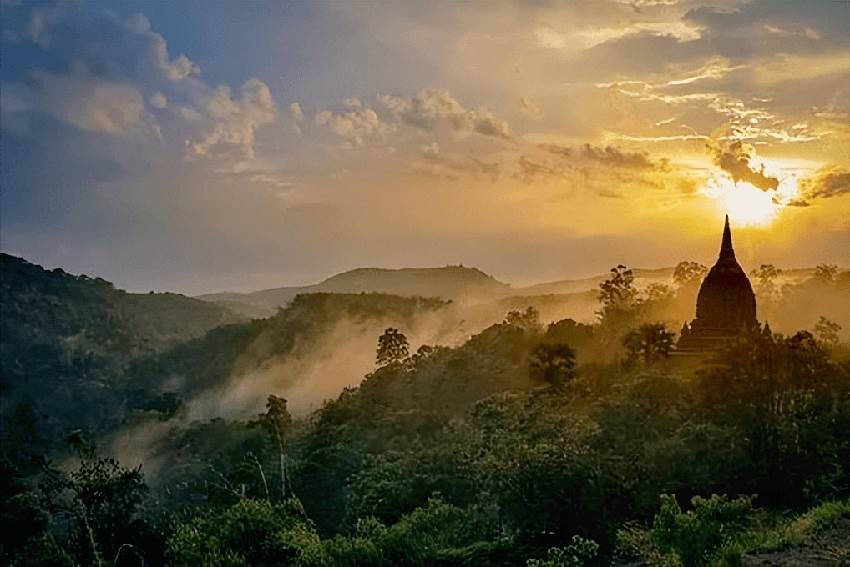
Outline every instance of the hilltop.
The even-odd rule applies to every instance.
[[[360,268],[338,274],[312,285],[296,287],[282,287],[247,293],[237,293],[229,292],[200,295],[198,299],[226,306],[250,315],[267,315],[292,300],[296,295],[312,293],[342,293],[346,294],[369,293],[379,293],[409,297],[437,297],[447,300],[461,301],[476,298],[497,298],[510,294],[510,286],[477,269],[460,266],[447,266],[435,268],[404,268],[400,269]]]

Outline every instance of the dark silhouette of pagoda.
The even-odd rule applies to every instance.
[[[756,316],[756,300],[750,281],[736,259],[727,215],[718,259],[703,281],[698,294],[696,309],[696,318],[689,324],[685,323],[676,349],[683,354],[716,351],[755,329],[759,326]]]

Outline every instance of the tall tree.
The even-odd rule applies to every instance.
[[[270,431],[274,436],[278,445],[280,477],[280,490],[282,498],[287,498],[289,489],[288,476],[288,467],[287,440],[292,421],[291,415],[287,409],[287,399],[273,395],[269,395],[266,406],[266,411],[261,417],[261,421],[266,429]]]
[[[383,367],[400,363],[407,359],[409,355],[409,344],[406,336],[397,329],[388,327],[378,339],[378,343],[376,360],[378,367]]]

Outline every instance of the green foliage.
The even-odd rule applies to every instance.
[[[830,362],[828,355],[809,332],[801,331],[790,337],[761,334],[734,346],[718,360],[724,363],[701,375],[694,385],[705,417],[718,425],[732,427],[740,433],[744,457],[741,463],[741,482],[733,488],[741,493],[758,493],[761,501],[775,505],[805,506],[825,498],[845,496],[850,488],[850,437],[839,433],[850,428],[850,381],[846,370]],[[775,474],[775,470],[783,470],[781,477]]]
[[[683,512],[675,498],[669,495],[661,495],[661,508],[654,518],[651,532],[653,541],[662,551],[675,553],[683,565],[705,565],[712,561],[714,552],[729,541],[730,537],[742,530],[752,509],[751,498],[743,497],[731,500],[723,496],[713,495],[709,498],[694,497],[691,501],[692,510]]]
[[[378,366],[396,365],[401,363],[409,357],[409,344],[406,336],[397,329],[391,328],[387,328],[384,332],[378,339],[378,343],[376,361]]]
[[[527,562],[527,567],[582,567],[595,558],[598,552],[599,546],[594,541],[585,539],[578,536],[573,536],[571,544],[565,547],[552,547],[547,552],[547,557],[544,559],[529,559]]]
[[[618,556],[625,561],[629,559],[656,566],[770,564],[808,564],[808,559],[817,558],[819,562],[826,558],[825,551],[836,541],[835,552],[841,554],[841,542],[850,537],[850,501],[828,501],[799,516],[791,517],[752,508],[750,498],[731,499],[715,495],[707,499],[693,498],[691,510],[684,513],[672,496],[662,495],[661,507],[648,530],[634,524],[627,525],[618,531],[617,544]],[[850,550],[844,545],[844,553]]]
[[[116,378],[131,361],[163,351],[222,324],[239,319],[222,307],[176,294],[132,294],[116,289],[105,280],[67,274],[60,269],[48,271],[14,256],[0,253],[0,366],[4,447],[27,436],[26,427],[37,427],[40,444],[58,448],[65,429],[76,427],[101,431],[123,420],[125,399],[132,405],[136,399],[127,400],[132,385],[121,384]],[[29,405],[36,419],[24,424],[7,410],[21,405]],[[26,462],[33,449],[27,446],[20,462]],[[15,449],[10,455],[20,455]]]
[[[529,361],[529,372],[534,380],[541,381],[559,387],[564,385],[572,379],[575,375],[576,364],[575,359],[575,351],[567,344],[557,344],[545,343],[540,345],[532,351]]]
[[[646,365],[650,365],[664,359],[668,358],[673,349],[675,335],[662,324],[658,323],[647,323],[626,334],[623,343],[627,351],[627,363],[642,363]]]
[[[198,516],[179,526],[167,542],[167,557],[170,563],[176,565],[254,565],[261,566],[284,565],[320,565],[324,563],[324,551],[319,538],[298,501],[293,499],[278,503],[245,499],[223,510]]]
[[[92,416],[45,415],[43,400],[19,400],[4,406],[4,451],[2,491],[3,562],[70,565],[98,563],[200,565],[573,565],[614,561],[615,539],[621,554],[657,565],[733,563],[745,555],[810,542],[814,534],[845,533],[850,478],[850,366],[831,358],[824,336],[803,332],[786,337],[767,331],[740,341],[695,375],[658,362],[669,355],[673,335],[661,325],[644,325],[662,304],[681,300],[697,276],[686,278],[674,296],[660,286],[638,294],[629,270],[619,266],[602,288],[602,322],[591,326],[564,319],[542,328],[538,312],[518,302],[505,318],[455,346],[422,346],[413,355],[398,328],[411,328],[418,314],[445,306],[441,301],[368,294],[299,296],[272,318],[214,328],[204,336],[112,366],[100,356],[70,359],[58,339],[2,351],[4,365],[65,384],[55,396],[60,401],[104,390],[85,404]],[[390,324],[377,369],[308,416],[291,416],[285,399],[271,394],[265,412],[247,421],[181,421],[194,398],[242,379],[271,360],[292,356],[326,336],[342,321]],[[94,456],[92,440],[126,418],[129,425],[152,424],[169,432],[151,448],[158,469],[149,490],[139,471]],[[49,440],[66,436],[69,423],[80,465],[63,474],[38,457],[49,451]],[[843,294],[838,275],[834,282],[811,281],[789,293]],[[757,499],[699,498],[707,494],[758,494]],[[618,363],[623,335],[634,365]],[[69,377],[71,369],[87,376],[81,383]]]

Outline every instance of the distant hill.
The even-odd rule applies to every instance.
[[[580,293],[598,289],[599,285],[608,278],[610,274],[602,274],[587,278],[562,280],[532,285],[514,290],[513,295],[522,296],[527,296]],[[672,280],[673,270],[672,266],[666,268],[650,269],[636,268],[632,270],[636,280],[639,285],[643,282]]]
[[[476,268],[457,266],[449,266],[438,268],[411,268],[395,269],[361,268],[335,275],[317,284],[299,287],[284,287],[246,293],[227,292],[202,295],[197,298],[215,303],[250,317],[270,316],[278,306],[284,306],[298,294],[315,293],[383,293],[408,297],[434,297],[461,302],[486,303],[501,301],[514,297],[584,294],[597,288],[609,275],[603,274],[587,278],[562,280],[523,287],[513,287]],[[673,268],[645,269],[633,269],[637,283],[668,280],[672,278]]]
[[[20,338],[36,344],[43,339],[60,340],[68,349],[91,350],[101,353],[113,351],[131,355],[162,349],[175,343],[200,335],[221,324],[243,319],[224,307],[174,293],[156,293],[138,294],[125,292],[104,279],[66,273],[61,269],[48,270],[13,255],[0,254],[0,308],[2,312],[2,344],[8,347],[9,341]]]
[[[402,296],[438,297],[447,300],[468,300],[482,298],[498,298],[510,293],[510,286],[477,269],[460,266],[449,266],[437,268],[411,268],[395,269],[361,268],[335,275],[317,284],[299,287],[283,287],[247,293],[218,293],[199,296],[198,299],[224,305],[247,315],[271,314],[279,306],[285,305],[297,295],[311,293],[380,293]]]

